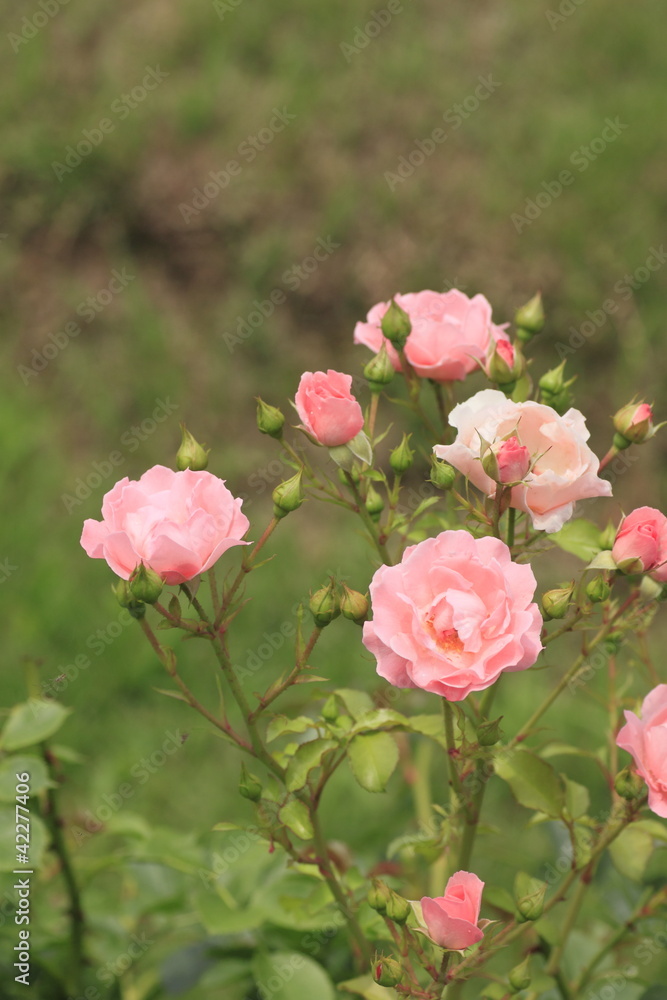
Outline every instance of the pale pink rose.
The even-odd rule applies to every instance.
[[[631,512],[620,524],[612,550],[612,557],[620,568],[632,572],[650,572],[652,577],[661,583],[667,581],[667,517],[658,510],[650,507],[641,507]]]
[[[510,370],[514,367],[515,357],[515,348],[509,340],[500,340],[495,344],[495,349],[498,355],[504,360]]]
[[[470,693],[488,688],[503,671],[519,671],[534,665],[542,646],[540,640],[542,620],[538,606],[532,602],[537,582],[529,565],[513,563],[507,544],[493,537],[474,539],[466,530],[447,530],[406,549],[400,564],[378,568],[370,584],[373,619],[364,624],[363,643],[377,659],[377,673],[396,687],[418,687],[457,702]]]
[[[478,926],[482,892],[485,884],[475,874],[464,871],[458,871],[448,880],[443,897],[422,897],[421,902],[422,914],[429,938],[443,948],[451,950],[463,950],[483,939],[483,932]]]
[[[516,483],[522,481],[529,472],[531,464],[531,455],[527,448],[519,442],[515,435],[498,445],[492,446],[498,468],[498,482],[502,484]]]
[[[302,375],[295,398],[296,409],[305,428],[322,446],[335,447],[348,443],[363,429],[364,417],[359,403],[351,393],[352,376],[331,370],[325,372],[306,372]]]
[[[575,503],[586,498],[611,495],[611,484],[598,477],[599,460],[586,443],[589,437],[584,416],[572,407],[562,416],[549,406],[530,401],[515,403],[498,390],[487,389],[479,392],[451,411],[448,422],[459,431],[453,445],[435,445],[434,452],[464,474],[476,486],[490,497],[496,493],[496,484],[485,472],[480,461],[481,437],[490,444],[513,433],[530,453],[532,466],[523,483],[512,488],[510,505],[529,514],[536,529],[555,533],[573,515]]]
[[[486,298],[480,294],[470,298],[455,288],[445,293],[426,291],[395,296],[396,303],[408,313],[413,328],[405,344],[405,353],[408,361],[419,376],[439,382],[462,380],[485,360],[491,341],[508,341],[504,328],[491,323],[492,308]],[[376,353],[385,342],[395,370],[400,370],[400,360],[397,352],[381,332],[381,320],[391,303],[378,303],[369,311],[366,323],[357,323],[354,332],[354,343],[364,344]]]
[[[648,786],[648,803],[651,810],[659,816],[667,818],[667,684],[661,684],[654,688],[643,701],[641,719],[631,711],[624,711],[626,723],[619,732],[616,741],[619,747],[627,751],[632,755],[638,772]]]
[[[158,465],[143,474],[137,482],[123,478],[105,495],[102,508],[103,520],[86,519],[80,543],[91,558],[104,558],[118,576],[127,580],[137,566],[142,563],[153,570],[169,585],[180,584],[209,569],[228,548],[242,544],[250,523],[241,510],[242,501],[233,497],[222,480],[206,471],[174,471]]]

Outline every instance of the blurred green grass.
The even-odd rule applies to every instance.
[[[0,119],[3,129],[0,320],[7,333],[0,344],[1,516],[7,528],[1,555],[15,568],[0,590],[5,611],[3,705],[21,696],[23,658],[38,658],[47,681],[63,671],[95,632],[118,619],[104,564],[87,560],[78,543],[83,518],[98,516],[103,493],[123,474],[135,478],[155,462],[171,463],[181,419],[214,450],[211,469],[249,499],[254,536],[263,528],[275,453],[253,430],[253,395],[283,405],[303,369],[330,366],[356,371],[366,352],[351,347],[352,327],[373,303],[398,291],[455,286],[487,294],[501,323],[539,287],[545,295],[550,325],[535,349],[537,370],[558,363],[557,347],[610,297],[620,308],[570,359],[580,378],[578,404],[590,416],[594,447],[601,453],[609,437],[608,415],[634,394],[664,396],[664,309],[667,269],[659,269],[626,300],[613,286],[640,266],[664,237],[667,200],[664,186],[666,83],[659,0],[628,7],[587,0],[552,31],[546,16],[555,3],[408,4],[374,40],[346,61],[340,44],[351,43],[374,9],[358,0],[315,6],[302,0],[245,0],[220,20],[211,3],[178,7],[163,0],[67,5],[15,53],[8,37],[40,8],[22,0],[1,14],[5,55],[0,62]],[[135,628],[127,628],[61,695],[76,710],[63,734],[88,759],[67,785],[68,809],[92,809],[172,727],[192,730],[184,751],[143,788],[131,808],[181,827],[221,819],[229,807],[230,761],[226,749],[195,722],[188,726],[182,706],[153,692],[164,680]],[[373,567],[350,522],[306,509],[284,525],[274,545],[279,558],[253,576],[251,603],[234,626],[239,657],[288,619],[293,605],[338,565],[363,590]],[[407,802],[399,789],[349,828],[350,782],[341,774],[328,807],[332,833],[364,852],[402,829]],[[283,107],[296,116],[188,225],[179,209]],[[390,190],[385,176],[490,74],[500,85],[405,182]],[[342,683],[375,684],[373,668],[352,625],[337,623],[322,643],[313,667]],[[614,517],[624,505],[663,503],[665,445],[659,437],[618,483]],[[59,183],[51,165],[109,114],[115,129]],[[520,234],[510,219],[568,166],[575,181]],[[286,302],[230,353],[223,338],[277,287],[286,291]],[[617,117],[629,127],[582,173],[573,168],[570,157]],[[545,683],[540,673],[506,684],[501,708],[525,717]],[[341,244],[295,291],[286,286],[284,274],[308,256],[320,236]],[[123,120],[109,109],[158,64],[169,76]],[[91,322],[76,310],[124,267],[134,279]],[[24,372],[56,332],[74,320],[82,330],[37,374]],[[592,702],[582,694],[566,713],[573,738],[590,742]],[[65,499],[118,449],[123,462],[75,505]],[[150,417],[159,400],[171,400],[176,411],[140,441],[131,429]],[[269,677],[290,660],[285,646],[265,666]],[[201,666],[201,651],[189,646],[193,678]]]

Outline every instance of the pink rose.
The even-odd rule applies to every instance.
[[[652,408],[648,403],[630,403],[619,410],[614,416],[613,421],[615,430],[628,440],[634,443],[643,443],[654,435],[657,429],[654,425]]]
[[[453,950],[463,950],[483,939],[483,932],[478,926],[482,892],[484,884],[475,874],[461,870],[450,877],[446,886],[444,896],[436,898],[425,897],[421,899],[422,914],[429,938],[443,948]]]
[[[210,568],[229,547],[246,543],[242,540],[250,523],[241,510],[242,500],[234,498],[222,480],[205,471],[174,471],[159,465],[147,471],[137,482],[123,478],[105,495],[102,508],[103,520],[86,519],[80,543],[91,558],[104,558],[118,576],[127,580],[141,562],[152,569],[169,585],[183,583]]]
[[[363,644],[377,658],[377,672],[396,687],[418,687],[457,702],[472,692],[482,690],[491,685],[503,671],[523,670],[534,664],[542,647],[540,640],[542,620],[537,604],[531,602],[537,585],[530,565],[512,562],[509,548],[501,540],[489,537],[475,539],[465,530],[449,530],[407,548],[399,565],[379,567],[370,584],[373,620],[364,624]]]
[[[611,495],[611,483],[598,478],[599,460],[586,443],[589,437],[584,416],[572,407],[562,416],[549,406],[530,401],[515,403],[498,390],[487,389],[479,392],[452,410],[448,421],[459,431],[453,445],[435,445],[434,452],[464,474],[474,485],[491,497],[495,494],[496,484],[485,472],[480,461],[481,439],[493,443],[513,433],[528,450],[531,457],[532,467],[521,484],[512,488],[510,505],[529,514],[536,529],[555,533],[573,515],[575,502],[586,498]]]
[[[491,323],[491,305],[483,295],[477,294],[471,299],[455,288],[445,293],[426,291],[395,296],[396,302],[409,314],[412,330],[404,347],[407,359],[418,375],[440,382],[462,380],[485,359],[493,337],[497,341],[508,341],[504,328]],[[354,332],[354,343],[364,344],[377,353],[384,342],[396,370],[400,370],[400,359],[395,349],[382,335],[381,320],[391,303],[376,304],[368,314],[366,323],[357,323]]]
[[[360,405],[351,393],[352,376],[331,370],[325,372],[306,372],[302,375],[295,398],[296,407],[300,418],[306,430],[323,446],[334,447],[348,443],[363,429],[364,419]]]
[[[632,754],[639,775],[644,779],[648,787],[648,803],[651,810],[659,816],[667,818],[667,684],[660,684],[647,695],[642,704],[642,720],[632,711],[625,711],[626,725],[621,728],[616,739],[618,746]]]
[[[512,436],[506,440],[492,446],[487,454],[492,456],[491,463],[487,463],[487,455],[484,459],[485,470],[496,483],[508,484],[521,482],[529,472],[531,464],[531,458],[530,453],[526,447],[520,443],[516,436]],[[496,473],[495,477],[492,472]]]
[[[658,510],[650,507],[641,507],[631,512],[620,524],[612,550],[612,556],[619,568],[627,572],[650,572],[653,578],[660,582],[667,582],[667,517]]]

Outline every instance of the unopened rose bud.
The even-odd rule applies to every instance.
[[[395,301],[392,301],[387,311],[384,315],[381,322],[381,327],[383,335],[388,339],[397,350],[401,350],[404,346],[412,328],[409,316]]]
[[[325,627],[340,615],[341,611],[337,586],[333,578],[326,587],[321,588],[310,597],[309,607],[314,619],[316,625],[321,628]]]
[[[571,600],[574,589],[574,582],[570,586],[563,588],[555,588],[545,593],[542,598],[542,607],[546,618],[551,619],[562,619],[567,613]]]
[[[444,490],[448,490],[452,488],[456,479],[457,472],[455,468],[448,463],[436,458],[432,458],[430,482],[438,488]]]
[[[136,600],[144,603],[153,604],[158,600],[163,589],[164,584],[162,578],[151,569],[143,564],[141,564],[131,573],[129,584],[131,593]]]
[[[369,603],[367,598],[362,594],[343,585],[343,595],[340,604],[342,615],[346,618],[358,624],[362,624],[367,620],[369,609]]]
[[[384,502],[382,498],[371,483],[369,486],[365,502],[365,506],[372,519],[378,521],[384,508]]]
[[[525,371],[525,360],[519,348],[504,340],[493,341],[490,353],[487,358],[486,373],[490,380],[500,386],[508,386],[512,387]]]
[[[262,785],[259,779],[253,774],[247,771],[243,763],[241,766],[241,775],[239,785],[239,791],[242,796],[250,801],[257,802],[260,800],[262,792]]]
[[[282,438],[282,430],[286,419],[280,409],[265,403],[259,396],[257,399],[257,426],[260,432],[277,439]]]
[[[515,318],[515,322],[518,329],[517,334],[518,338],[525,342],[529,340],[535,335],[541,332],[544,326],[545,320],[545,316],[542,301],[541,293],[538,293],[516,311]]]
[[[112,590],[120,606],[128,610],[132,617],[139,620],[145,616],[146,607],[143,602],[135,598],[130,588],[129,581],[121,579],[114,585],[112,585]]]
[[[402,475],[411,467],[414,459],[414,452],[409,446],[409,441],[410,435],[404,434],[402,442],[391,452],[389,461],[392,469],[396,475]]]
[[[586,594],[592,603],[600,603],[606,600],[609,596],[611,592],[611,588],[608,582],[602,576],[598,576],[589,581],[586,588]]]
[[[576,379],[576,375],[567,381],[564,376],[565,360],[560,365],[544,374],[539,380],[540,396],[541,402],[553,408],[559,415],[563,415],[573,402],[573,396],[569,389]]]
[[[403,972],[399,963],[390,958],[383,957],[373,962],[373,977],[376,983],[383,987],[391,987],[401,983],[403,976]]]
[[[411,913],[412,909],[409,902],[397,893],[390,889],[390,898],[386,906],[386,916],[394,922],[400,924],[404,924],[407,920]]]
[[[509,983],[514,991],[519,992],[528,988],[531,983],[531,976],[529,966],[529,959],[527,958],[511,970],[508,977]]]
[[[506,440],[495,443],[489,447],[482,459],[482,466],[487,475],[497,483],[504,485],[512,485],[521,482],[531,469],[531,456],[527,447],[522,446],[516,436],[512,436]]]
[[[205,448],[197,442],[193,435],[188,431],[184,423],[181,423],[182,441],[176,456],[176,463],[178,471],[183,471],[187,469],[194,471],[202,471],[206,469],[208,465],[208,456],[210,450]]]
[[[638,444],[643,443],[653,436],[656,429],[653,423],[653,415],[651,406],[645,402],[628,404],[620,409],[613,417],[613,424],[616,432],[629,444]],[[628,447],[625,443],[622,447]]]
[[[335,722],[339,715],[339,711],[337,701],[335,695],[331,695],[326,701],[322,708],[321,713],[322,718],[327,722]]]
[[[393,379],[395,374],[394,368],[388,353],[385,342],[383,343],[380,350],[365,366],[363,372],[364,376],[367,380],[371,392],[378,393],[382,391]]]
[[[369,906],[377,912],[382,914],[386,913],[388,903],[391,897],[391,890],[383,880],[374,878],[370,889],[368,893],[367,899]]]
[[[302,477],[302,470],[299,470],[294,476],[278,485],[274,490],[272,496],[274,507],[274,516],[279,519],[284,517],[289,513],[299,508],[303,502],[304,498],[304,494],[301,481]]]
[[[515,897],[519,922],[535,921],[542,915],[547,887],[547,883],[528,877],[523,873],[519,873],[515,881]]]
[[[500,727],[501,717],[500,718],[491,721],[487,721],[481,724],[477,730],[477,739],[480,746],[485,747],[490,747],[495,745],[499,740],[503,732]]]
[[[615,780],[615,789],[619,796],[629,801],[636,799],[642,796],[646,789],[645,781],[633,770],[631,766],[627,766],[617,774]]]
[[[610,550],[613,548],[616,538],[617,528],[610,520],[607,525],[600,534],[600,538],[599,543],[602,550]]]

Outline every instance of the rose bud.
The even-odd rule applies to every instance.
[[[386,916],[397,924],[405,924],[412,911],[410,904],[407,900],[392,890],[390,890],[390,897],[386,906]]]
[[[253,774],[247,771],[243,763],[241,766],[241,773],[239,785],[239,791],[242,797],[254,802],[259,802],[262,792],[262,785],[259,779]]]
[[[134,598],[139,601],[150,604],[154,604],[159,598],[164,586],[163,581],[160,576],[151,569],[142,563],[134,571],[130,576],[129,587]]]
[[[529,966],[529,958],[527,958],[511,970],[508,977],[509,983],[514,991],[519,992],[528,988],[531,983],[531,976]]]
[[[491,381],[502,387],[507,387],[510,392],[517,380],[525,372],[525,360],[520,350],[507,340],[492,341],[491,350],[487,358],[485,371]]]
[[[644,402],[639,403],[631,403],[621,408],[613,417],[613,422],[616,432],[625,440],[622,446],[616,445],[621,450],[633,443],[638,444],[643,443],[653,436],[656,430],[653,423],[653,414],[651,406]]]
[[[391,987],[401,983],[403,976],[403,972],[399,963],[390,958],[382,957],[373,963],[373,977],[376,983],[383,987]]]
[[[515,879],[514,894],[518,913],[517,918],[520,923],[537,920],[542,915],[547,887],[547,883],[531,877],[523,872],[518,872]]]
[[[386,342],[383,342],[379,352],[368,362],[364,368],[363,373],[368,382],[371,392],[378,393],[382,391],[394,378],[395,370],[387,350]]]
[[[542,608],[547,619],[560,619],[564,618],[570,605],[574,589],[574,582],[567,587],[552,589],[544,594],[542,598]]]
[[[259,396],[257,399],[257,426],[259,431],[272,437],[278,439],[282,437],[282,431],[285,421],[285,417],[279,408],[266,404]]]
[[[478,926],[482,892],[484,884],[475,874],[464,871],[458,871],[448,880],[443,897],[435,898],[425,897],[421,899],[422,913],[428,936],[436,944],[445,949],[456,950],[466,949],[483,938],[483,932]]]
[[[543,329],[545,321],[545,316],[542,301],[541,293],[538,293],[521,307],[517,311],[515,315],[515,322],[518,328],[517,335],[520,340],[526,342]]]
[[[337,586],[332,578],[327,586],[320,589],[313,594],[310,599],[309,607],[317,626],[323,628],[340,615],[341,611]]]
[[[414,452],[409,446],[409,440],[411,435],[404,434],[401,443],[391,452],[389,460],[391,467],[395,474],[399,476],[404,474],[412,466],[414,458]]]
[[[546,372],[539,380],[540,396],[541,402],[553,408],[562,416],[570,407],[574,399],[568,388],[576,381],[576,375],[567,381],[564,376],[565,360],[559,366]]]
[[[520,443],[516,436],[513,435],[506,440],[492,444],[482,459],[482,466],[486,474],[497,483],[504,485],[514,485],[523,481],[530,470],[532,462],[530,451]]]
[[[412,325],[408,313],[404,310],[393,300],[381,320],[381,329],[383,334],[398,351],[403,348],[412,329]]]
[[[369,606],[369,601],[364,595],[343,585],[343,596],[340,604],[342,615],[346,618],[358,624],[363,624],[366,620],[368,616]]]
[[[304,500],[304,494],[301,481],[303,470],[299,470],[299,472],[288,480],[281,483],[274,489],[272,496],[274,507],[274,516],[279,519],[283,518],[289,513],[299,508]]]
[[[120,606],[128,610],[134,619],[140,619],[145,616],[146,608],[144,603],[133,597],[128,580],[121,579],[114,585],[112,585],[112,590]]]
[[[369,906],[377,912],[382,914],[386,913],[388,903],[391,897],[391,890],[383,880],[375,878],[372,881],[372,886],[368,893],[367,899]]]
[[[361,407],[351,392],[352,376],[329,369],[327,372],[305,372],[301,377],[295,400],[296,408],[305,430],[321,445],[332,448],[347,444],[363,429],[364,419]]]
[[[207,469],[209,449],[204,449],[187,429],[184,423],[181,423],[182,441],[176,456],[176,463],[178,471],[183,471],[187,469],[194,471],[202,471]]]
[[[480,746],[485,747],[490,747],[495,745],[499,740],[502,734],[500,724],[502,717],[493,720],[484,722],[477,728],[477,739]]]
[[[600,603],[606,600],[609,596],[611,592],[611,588],[608,582],[601,576],[597,576],[588,582],[586,589],[586,594],[592,603]]]
[[[646,787],[643,780],[631,766],[627,766],[616,775],[614,786],[618,795],[629,801],[639,798],[643,795]]]
[[[378,521],[384,508],[384,502],[382,498],[371,483],[369,486],[365,502],[365,506],[373,521]]]
[[[651,572],[654,579],[660,582],[667,582],[667,518],[659,510],[648,507],[641,507],[631,512],[620,524],[612,550],[612,557],[621,572],[628,574]]]
[[[430,482],[438,488],[444,490],[448,490],[452,488],[456,479],[457,471],[453,466],[446,462],[434,457],[432,458]]]

